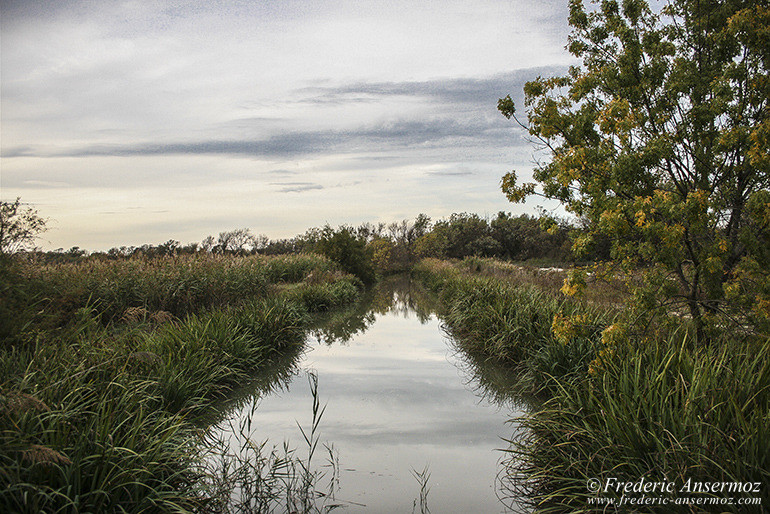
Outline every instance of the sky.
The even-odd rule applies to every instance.
[[[538,156],[526,133],[496,110],[498,98],[511,94],[521,111],[523,83],[536,77],[561,74],[575,61],[564,48],[568,32],[566,0],[356,0],[202,0],[154,1],[0,0],[0,198],[7,202],[19,197],[51,222],[39,245],[46,249],[78,247],[97,251],[124,245],[159,244],[172,239],[187,243],[239,227],[273,238],[291,237],[315,226],[401,221],[425,213],[436,221],[458,211],[493,216],[499,211],[536,213],[537,200],[521,206],[509,203],[499,188],[502,175],[513,169],[525,179]]]

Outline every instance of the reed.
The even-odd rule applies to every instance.
[[[293,448],[286,442],[280,447],[269,447],[267,441],[259,442],[252,437],[253,423],[256,410],[256,401],[252,401],[252,410],[238,421],[238,426],[230,426],[230,433],[234,435],[234,439],[209,441],[210,451],[203,470],[209,490],[207,511],[219,513],[263,513],[282,512],[327,513],[347,504],[335,498],[339,488],[339,468],[338,459],[331,445],[323,445],[328,453],[326,471],[319,468],[316,455],[320,441],[320,426],[325,407],[321,407],[317,375],[310,372],[308,377],[312,401],[312,417],[310,427],[304,428],[298,423],[299,430],[304,442],[303,447],[307,452],[305,457],[297,448]],[[322,482],[328,478],[328,488],[319,489]]]
[[[599,348],[598,341],[602,330],[611,323],[613,315],[594,305],[581,304],[546,292],[528,283],[521,284],[474,271],[476,267],[464,262],[457,266],[433,260],[425,260],[415,268],[416,275],[438,294],[444,306],[442,318],[447,330],[462,342],[461,346],[464,351],[507,362],[513,366],[527,368],[530,379],[540,387],[547,387],[553,375],[567,376],[586,373],[589,363],[595,358]],[[580,319],[579,325],[563,337],[553,331],[554,319],[558,315],[566,319]]]
[[[318,285],[311,275],[326,277],[321,285],[333,300],[315,307],[319,310],[353,300],[358,294],[357,281],[337,272],[326,258],[315,256],[294,256],[290,258],[232,257],[183,257],[149,260],[97,261],[35,268],[27,264],[23,272],[15,275],[27,295],[32,293],[46,299],[36,307],[44,313],[11,341],[5,340],[0,359],[0,443],[0,512],[215,512],[216,493],[207,477],[199,448],[201,436],[195,422],[210,411],[211,403],[246,381],[266,363],[285,354],[296,355],[308,328],[307,304],[283,289],[289,281],[307,280],[306,288]]]
[[[265,267],[267,279],[272,283],[295,283],[305,281],[313,281],[312,277],[325,276],[334,271],[335,267],[332,261],[321,255],[313,253],[302,253],[302,254],[268,257],[261,257],[263,263]]]
[[[287,291],[287,296],[302,305],[310,312],[318,312],[327,310],[349,304],[358,298],[360,291],[364,286],[356,279],[345,277],[347,278],[328,281],[308,283],[306,282],[298,284]]]
[[[192,434],[181,418],[158,410],[152,382],[128,379],[124,374],[107,383],[91,384],[74,380],[51,387],[42,394],[49,409],[12,410],[5,405],[2,412],[3,421],[0,484],[0,509],[4,512],[103,512],[123,509],[126,513],[151,510],[165,504],[174,504],[185,510],[194,508],[191,490],[194,477],[188,470],[194,450]]]
[[[118,321],[128,309],[142,308],[150,312],[165,311],[179,317],[202,309],[237,303],[245,299],[263,297],[269,293],[271,284],[300,282],[310,275],[331,272],[334,267],[331,261],[319,255],[301,254],[288,256],[247,256],[189,255],[151,259],[139,258],[112,260],[89,259],[83,262],[27,266],[25,270],[27,277],[47,300],[47,310],[58,316],[56,321],[60,323],[69,319],[74,311],[88,303],[99,304],[102,322]]]
[[[524,503],[537,512],[593,512],[602,507],[589,501],[597,496],[587,488],[588,480],[613,478],[620,482],[671,480],[680,486],[688,482],[749,482],[763,484],[759,493],[708,493],[700,497],[733,498],[735,505],[720,503],[698,509],[741,512],[761,512],[770,500],[770,402],[770,339],[725,333],[715,336],[709,345],[694,345],[687,320],[682,320],[678,328],[656,327],[655,331],[629,333],[609,344],[599,336],[614,320],[615,302],[576,302],[533,288],[531,280],[518,281],[518,272],[502,272],[508,265],[476,260],[454,263],[426,260],[414,272],[444,300],[443,318],[450,332],[459,337],[458,346],[472,355],[508,363],[511,370],[538,393],[542,403],[516,422],[518,438],[513,439],[503,479],[511,505]],[[762,506],[739,505],[739,499],[759,496]],[[633,506],[639,512],[660,512],[660,507]],[[690,512],[690,506],[670,506],[670,511]],[[601,496],[620,498],[621,493],[611,491]]]
[[[710,493],[697,496],[736,499],[734,506],[716,505],[709,510],[740,512],[762,512],[762,506],[738,505],[739,498],[760,497],[764,506],[770,499],[766,485],[770,479],[770,340],[762,344],[724,340],[721,345],[698,348],[688,347],[686,338],[674,336],[667,341],[649,342],[613,359],[601,376],[587,380],[577,386],[564,387],[539,410],[521,421],[526,437],[516,441],[508,465],[508,488],[511,498],[520,497],[526,492],[532,506],[543,512],[588,512],[595,508],[587,500],[594,495],[585,487],[589,478],[597,478],[603,482],[609,477],[633,483],[643,477],[649,481],[674,481],[678,489],[689,480],[697,482],[750,482],[763,484],[759,493]],[[689,512],[689,507],[672,507],[670,511]],[[619,492],[611,491],[602,495],[620,498]]]
[[[420,487],[418,497],[414,499],[412,511],[414,514],[418,512],[421,514],[430,514],[430,511],[428,507],[428,496],[430,489],[429,484],[431,473],[430,475],[428,464],[421,471],[411,470],[412,475],[418,483]]]

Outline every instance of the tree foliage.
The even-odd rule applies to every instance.
[[[46,220],[38,215],[37,211],[31,208],[23,208],[19,197],[13,202],[0,201],[0,254],[12,254],[24,250],[32,249],[39,234],[46,230]]]
[[[224,252],[240,254],[249,253],[265,246],[265,236],[256,236],[252,234],[249,228],[242,228],[230,231],[220,232],[217,242],[216,247],[220,252]]]
[[[427,232],[415,241],[415,254],[424,257],[453,258],[464,258],[469,256],[494,257],[520,261],[532,259],[543,259],[562,262],[571,260],[569,248],[565,246],[571,227],[566,224],[545,216],[538,218],[526,215],[514,216],[505,212],[499,212],[495,218],[489,220],[472,213],[454,213],[448,218],[437,221],[431,231]]]
[[[589,231],[573,243],[576,251],[589,249],[594,238],[609,237],[612,259],[627,271],[647,266],[646,289],[637,293],[645,307],[670,310],[678,305],[687,307],[701,335],[709,318],[717,314],[734,315],[730,308],[751,296],[745,304],[760,305],[748,315],[757,324],[770,318],[770,290],[768,283],[770,236],[770,77],[770,8],[766,1],[714,0],[671,0],[658,14],[644,0],[603,0],[590,10],[579,0],[571,0],[569,20],[572,29],[568,49],[583,62],[561,77],[538,78],[524,86],[528,125],[518,119],[510,96],[500,100],[498,108],[506,116],[520,122],[551,156],[533,171],[538,185],[519,182],[513,171],[503,178],[502,189],[511,201],[521,201],[532,193],[561,201],[569,211],[588,221]]]
[[[367,285],[375,281],[375,272],[372,260],[371,249],[367,248],[365,239],[356,236],[351,228],[341,227],[336,230],[327,225],[322,231],[316,246],[318,252],[339,264],[343,270],[354,275]]]

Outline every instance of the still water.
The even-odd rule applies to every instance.
[[[498,473],[514,430],[509,420],[521,414],[523,408],[507,394],[509,374],[482,362],[473,362],[443,330],[431,307],[430,297],[407,279],[402,278],[382,284],[356,307],[327,319],[309,335],[305,351],[279,371],[268,386],[263,383],[243,399],[234,403],[215,428],[227,437],[227,431],[243,425],[243,419],[251,415],[250,439],[278,446],[286,442],[299,448],[305,445],[299,425],[310,431],[313,400],[306,373],[317,375],[317,396],[325,410],[319,423],[320,442],[333,447],[337,462],[336,499],[345,506],[342,512],[419,512],[421,484],[416,474],[422,471],[427,480],[427,505],[431,512],[484,513],[508,512],[505,504],[498,499]],[[320,453],[319,464],[328,457]]]

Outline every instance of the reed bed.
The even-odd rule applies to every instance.
[[[613,323],[616,300],[605,302],[575,302],[535,287],[530,280],[517,281],[518,271],[505,272],[508,265],[475,260],[457,263],[425,260],[414,269],[417,276],[440,296],[444,305],[442,317],[449,331],[459,337],[458,346],[474,355],[507,363],[540,398],[542,402],[517,422],[521,436],[512,441],[503,480],[511,506],[523,504],[536,512],[579,512],[614,511],[656,512],[765,512],[770,502],[770,368],[770,339],[725,333],[714,337],[709,345],[694,345],[684,319],[678,330],[631,334],[615,338],[611,347],[602,342],[602,331]],[[604,484],[608,478],[623,483],[667,481],[676,485],[670,499],[689,495],[703,500],[701,504],[612,506],[606,499],[622,500],[623,490],[595,491],[587,487],[592,479]],[[686,483],[759,483],[757,490],[735,492],[723,491],[688,494]],[[761,502],[747,505],[739,502],[748,500]],[[595,503],[600,496],[606,503]]]
[[[86,304],[96,305],[105,322],[118,320],[129,308],[143,308],[149,311],[166,311],[178,317],[204,308],[227,305],[250,298],[264,296],[269,292],[272,284],[301,282],[310,275],[330,272],[335,267],[327,258],[314,254],[303,254],[287,256],[232,256],[203,254],[199,255],[185,255],[163,258],[137,258],[110,260],[90,259],[83,262],[26,266],[26,277],[34,282],[39,294],[48,302],[47,309],[68,318],[74,311]]]
[[[588,480],[596,478],[603,484],[611,477],[620,482],[637,482],[642,478],[650,482],[672,482],[675,490],[664,495],[673,501],[678,496],[692,496],[716,500],[733,499],[733,505],[718,502],[695,510],[723,512],[764,512],[770,496],[766,486],[770,481],[770,369],[768,363],[768,342],[761,346],[725,341],[723,345],[700,348],[689,348],[685,337],[675,335],[669,340],[649,343],[622,357],[613,359],[601,375],[576,387],[563,387],[542,408],[523,420],[524,438],[517,441],[509,460],[506,484],[511,497],[529,496],[531,506],[542,512],[592,512],[597,506],[589,501],[598,494],[587,489]],[[688,483],[744,483],[759,484],[758,491],[718,492],[688,494]],[[669,505],[636,509],[640,511],[692,512],[692,505]],[[610,489],[600,496],[621,499],[623,492]],[[758,497],[761,505],[739,505],[739,501]]]
[[[38,308],[25,330],[4,341],[0,357],[0,512],[217,512],[223,483],[213,486],[210,476],[219,472],[202,465],[201,433],[196,423],[210,407],[272,360],[285,354],[298,354],[309,326],[309,303],[286,289],[289,282],[302,281],[290,287],[313,289],[314,311],[353,301],[359,293],[357,280],[341,273],[324,257],[299,255],[287,258],[219,257],[100,261],[35,268],[26,264],[22,278],[16,276],[26,300],[19,305]]]
[[[547,386],[553,376],[583,375],[587,373],[589,364],[599,353],[601,331],[611,323],[614,315],[594,305],[579,304],[561,296],[550,294],[529,283],[522,284],[477,272],[466,263],[455,264],[427,259],[414,268],[415,273],[429,288],[438,293],[443,306],[442,319],[447,330],[459,340],[460,347],[467,352],[503,361],[514,367],[526,367],[528,378],[538,388]],[[566,319],[579,319],[581,323],[572,326],[570,332],[560,337],[554,330],[554,319],[558,315]]]
[[[340,279],[334,279],[329,281],[309,283],[305,282],[293,285],[285,290],[286,296],[302,305],[310,312],[319,312],[349,304],[357,297],[363,285],[359,280],[353,277],[348,277]]]
[[[499,281],[515,284],[519,286],[528,285],[535,287],[542,293],[562,299],[563,295],[561,291],[569,268],[565,268],[549,266],[541,267],[533,265],[531,260],[521,264],[489,258],[470,257],[456,263],[460,269],[481,276],[492,278]],[[582,292],[581,297],[573,300],[579,303],[597,306],[607,310],[614,310],[623,305],[630,294],[628,284],[607,270],[602,270],[601,279],[587,267],[583,267],[587,272],[586,282],[587,286]],[[637,281],[636,277],[630,277],[632,281]]]

